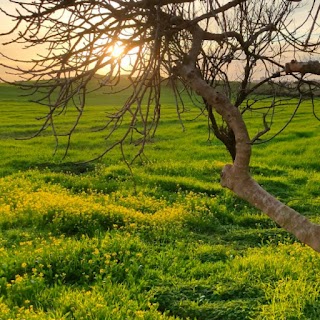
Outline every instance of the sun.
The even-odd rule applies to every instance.
[[[111,44],[111,43],[107,45],[104,54],[103,63],[106,65],[103,69],[107,70],[104,72],[109,72],[111,67],[113,67],[116,65],[125,73],[130,73],[135,63],[138,56],[139,49],[138,47],[129,49],[122,41],[118,41]]]
[[[111,56],[115,58],[116,58],[120,57],[124,50],[124,48],[120,45],[116,43],[115,46],[114,44],[111,52]]]

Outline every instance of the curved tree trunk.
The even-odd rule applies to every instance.
[[[195,92],[204,98],[210,106],[218,112],[228,124],[235,134],[236,154],[233,165],[229,164],[224,167],[221,176],[221,185],[230,189],[238,196],[265,213],[278,224],[293,235],[302,242],[308,245],[320,253],[320,226],[311,222],[305,217],[281,202],[265,190],[250,176],[249,169],[249,165],[251,153],[251,146],[248,132],[239,110],[222,94],[217,92],[204,81],[193,63],[189,59],[189,63],[185,63],[179,66],[177,70],[179,74]]]
[[[231,165],[226,165],[222,171],[221,182],[222,186],[226,187],[233,191],[238,196],[265,213],[280,226],[295,236],[302,242],[308,245],[316,251],[320,252],[320,226],[311,222],[305,217],[296,211],[281,202],[265,190],[248,174],[241,176],[237,175],[235,167]]]

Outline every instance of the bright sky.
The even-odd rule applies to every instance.
[[[9,56],[9,57],[14,55],[15,57],[18,52],[22,53],[23,52],[25,55],[25,51],[22,51],[20,45],[16,45],[4,46],[3,43],[7,41],[9,41],[13,38],[10,36],[2,36],[4,37],[0,37],[0,52],[4,54]],[[0,33],[8,32],[12,26],[13,25],[12,18],[7,17],[7,16],[0,12]],[[1,8],[6,9],[4,10],[9,10],[13,8],[13,5],[8,2],[8,0],[1,0]],[[0,65],[0,77],[1,77],[12,80],[12,77],[4,74],[4,68]],[[7,63],[7,60],[0,56],[0,63],[4,64]],[[31,52],[29,56],[31,56],[32,54]]]
[[[9,57],[13,57],[18,58],[25,60],[29,60],[36,56],[39,50],[39,48],[24,50],[22,49],[21,45],[17,44],[12,44],[4,46],[3,43],[7,42],[12,40],[12,35],[8,36],[4,36],[0,37],[0,52]],[[14,24],[11,18],[0,12],[0,33],[4,33],[10,31]],[[9,12],[14,10],[14,5],[7,0],[0,0],[1,2],[0,7]],[[4,73],[4,68],[0,65],[0,76],[7,80],[11,80],[15,78],[15,77]],[[0,63],[8,64],[8,60],[0,56]],[[31,2],[31,0],[24,0],[24,2]]]

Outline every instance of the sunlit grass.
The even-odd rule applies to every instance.
[[[89,159],[104,149],[103,135],[96,136],[89,130],[99,124],[93,120],[98,113],[100,121],[103,114],[103,103],[117,105],[117,96],[95,95],[89,102],[88,116],[76,134],[67,159],[62,161],[63,148],[52,158],[54,141],[48,134],[34,140],[18,141],[13,139],[31,133],[35,123],[34,117],[39,108],[17,97],[15,89],[0,86],[1,141],[0,202],[0,319],[193,319],[235,319],[319,319],[320,297],[319,285],[320,263],[319,255],[303,245],[277,226],[266,216],[220,187],[219,178],[221,169],[230,159],[221,144],[215,140],[207,142],[206,118],[185,122],[186,130],[182,131],[169,95],[163,106],[163,117],[155,140],[147,145],[145,161],[138,161],[132,165],[133,177],[118,153],[114,152],[98,163],[76,164],[71,162]],[[254,147],[251,170],[256,179],[269,191],[314,221],[319,221],[320,188],[318,132],[318,124],[308,112],[310,108],[307,103],[293,124],[271,143]],[[249,120],[258,128],[254,119]]]

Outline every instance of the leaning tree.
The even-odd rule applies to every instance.
[[[221,185],[230,189],[238,196],[269,215],[275,222],[315,250],[320,251],[320,226],[313,223],[269,194],[251,177],[249,169],[252,144],[261,140],[270,129],[280,95],[296,93],[296,110],[302,102],[306,88],[310,93],[309,98],[313,101],[312,89],[318,83],[305,76],[309,74],[320,74],[320,63],[313,61],[301,62],[301,58],[316,56],[319,45],[319,18],[320,4],[315,0],[304,1],[294,0],[194,0],[23,0],[9,0],[7,8],[2,6],[0,10],[13,21],[10,29],[1,35],[5,40],[1,55],[6,61],[2,66],[21,80],[13,83],[31,90],[37,102],[47,106],[47,112],[36,135],[50,129],[58,141],[60,135],[66,135],[69,141],[83,114],[87,93],[92,90],[93,79],[98,87],[107,86],[117,88],[124,74],[128,80],[129,94],[123,106],[110,114],[103,128],[110,143],[101,157],[116,146],[122,149],[136,137],[139,145],[137,155],[141,154],[147,141],[154,136],[160,116],[161,102],[161,91],[164,81],[171,85],[178,107],[178,116],[183,99],[181,92],[182,86],[202,107],[201,112],[207,116],[210,129],[225,145],[232,159],[232,164],[225,165],[221,174]],[[244,114],[259,108],[263,129],[252,137],[248,133]],[[55,118],[68,108],[75,110],[77,115],[69,131],[62,133],[57,130]],[[37,54],[28,61],[6,54],[6,48],[19,43],[27,50],[37,50]],[[262,109],[257,99],[249,99],[252,94],[263,87],[267,87],[273,97]],[[113,138],[125,119],[131,119],[119,138]],[[113,54],[115,47],[122,48],[119,57]],[[122,62],[123,58],[127,60],[126,66]]]

